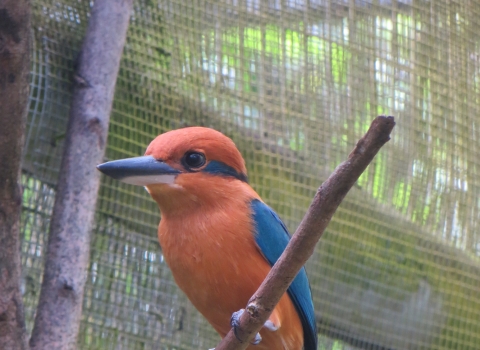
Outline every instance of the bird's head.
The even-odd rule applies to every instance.
[[[98,169],[105,174],[126,183],[141,186],[145,186],[147,190],[160,206],[162,212],[187,206],[193,203],[197,203],[216,195],[220,195],[221,189],[228,185],[246,183],[247,178],[244,160],[232,140],[221,133],[212,129],[203,127],[189,127],[168,132],[160,135],[153,140],[148,147],[144,156],[112,161],[98,165]]]

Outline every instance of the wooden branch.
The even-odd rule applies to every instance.
[[[69,121],[53,213],[51,220],[44,275],[34,328],[30,342],[31,349],[67,350],[76,348],[89,258],[91,228],[93,221],[100,178],[95,166],[103,160],[106,144],[109,120],[119,66],[134,0],[95,0],[74,78],[74,88]]]
[[[306,214],[284,252],[281,256],[257,291],[249,301],[246,307],[247,312],[243,313],[240,319],[240,323],[235,336],[232,329],[215,349],[220,350],[240,350],[246,349],[254,337],[268,318],[282,296],[286,291],[298,272],[312,254],[317,243],[342,200],[359,177],[369,164],[380,149],[390,138],[390,134],[395,124],[393,117],[379,116],[372,123],[367,133],[358,142],[346,161],[339,165],[332,174],[319,188]]]
[[[22,298],[20,290],[21,267],[20,252],[20,214],[22,202],[21,177],[20,171],[28,104],[30,64],[29,60],[30,38],[30,2],[26,0],[0,0],[0,349],[9,350],[22,350],[27,348],[27,341]]]

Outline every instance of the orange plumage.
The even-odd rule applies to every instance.
[[[178,176],[175,185],[157,184],[147,186],[149,193],[158,204],[162,215],[158,233],[159,240],[165,258],[178,285],[196,307],[223,338],[231,328],[230,319],[233,312],[245,307],[249,299],[258,288],[270,270],[270,266],[257,248],[253,235],[253,223],[251,217],[245,214],[249,212],[248,201],[254,198],[260,199],[257,193],[247,184],[231,178],[221,179],[213,175],[200,173],[187,173]],[[207,158],[218,160],[230,165],[238,171],[247,174],[244,162],[234,143],[223,135],[211,129],[201,128],[186,128],[160,135],[150,144],[145,154],[164,161],[174,168],[180,169],[181,165],[179,161],[185,152],[192,150],[203,152]],[[297,313],[289,297],[285,294],[269,319],[280,329],[274,332],[267,330],[261,330],[262,342],[257,345],[251,345],[248,349],[301,349],[303,344],[303,330]]]
[[[252,201],[261,200],[257,193],[246,182],[246,170],[243,158],[231,140],[215,130],[199,127],[194,127],[170,131],[154,139],[147,149],[145,156],[134,161],[162,169],[158,170],[146,170],[136,173],[131,162],[125,166],[118,160],[98,167],[107,174],[127,182],[146,186],[147,190],[158,205],[162,214],[158,235],[164,256],[178,285],[194,305],[223,338],[231,328],[230,319],[233,313],[245,307],[249,299],[257,289],[268,273],[271,267],[258,245],[255,236],[256,229],[251,206]],[[262,341],[249,349],[276,350],[280,349],[299,350],[303,348],[304,331],[298,311],[288,294],[284,294],[269,319],[278,330],[272,330],[264,327],[261,331]],[[165,177],[157,178],[158,174]]]

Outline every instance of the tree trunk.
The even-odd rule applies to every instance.
[[[100,174],[96,169],[96,165],[102,162],[105,150],[109,120],[117,75],[133,4],[133,0],[95,0],[74,79],[74,89],[64,153],[57,188],[57,192],[51,222],[43,282],[30,345],[31,349],[67,350],[76,348],[79,329],[89,256],[91,231],[99,186]]]
[[[0,0],[0,349],[7,350],[26,349],[26,335],[23,306],[20,288],[21,269],[19,223],[22,200],[22,192],[20,183],[21,169],[21,158],[24,141],[29,85],[28,77],[29,73],[30,3],[26,0]]]

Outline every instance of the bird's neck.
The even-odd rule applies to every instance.
[[[231,178],[224,178],[216,176],[198,176],[198,174],[185,174],[181,177],[179,176],[174,184],[166,184],[150,186],[148,188],[149,193],[159,206],[163,218],[174,218],[176,217],[185,218],[196,213],[203,212],[214,211],[226,206],[232,205],[236,202],[247,202],[260,196],[247,184],[241,181]]]

